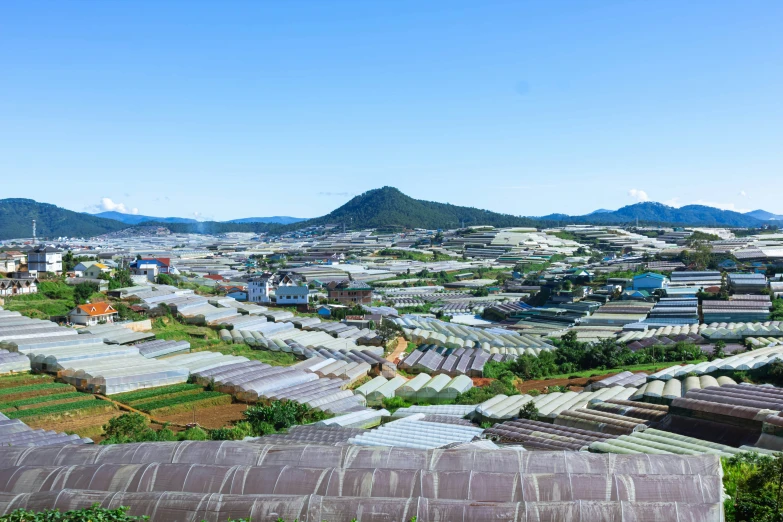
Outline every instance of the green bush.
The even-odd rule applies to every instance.
[[[404,398],[395,396],[395,397],[386,398],[382,400],[383,408],[387,410],[393,414],[397,409],[409,407],[413,404]]]
[[[255,435],[264,435],[287,429],[295,425],[307,424],[325,419],[329,417],[325,412],[311,408],[309,406],[292,401],[275,401],[268,405],[258,405],[247,409],[244,413],[245,418],[252,428]]]

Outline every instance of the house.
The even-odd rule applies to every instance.
[[[159,265],[154,262],[149,262],[141,260],[137,260],[135,263],[131,264],[131,268],[133,275],[141,276],[145,276],[148,281],[155,282],[159,273]]]
[[[327,285],[328,291],[328,296],[330,300],[336,300],[345,304],[371,304],[373,296],[372,288],[366,283],[359,281],[344,280],[339,282],[333,282]]]
[[[26,259],[24,255],[19,252],[10,251],[0,253],[0,272],[7,273],[17,271],[21,265],[26,264]]]
[[[318,316],[322,318],[330,318],[331,316],[331,311],[330,307],[323,305],[319,307],[318,306],[317,312]]]
[[[38,280],[36,279],[0,279],[0,297],[4,297],[18,295],[32,294],[37,293],[38,289],[37,290]]]
[[[271,303],[271,298],[272,282],[273,276],[267,273],[261,276],[251,278],[248,282],[248,301],[256,303]]]
[[[232,286],[227,288],[226,296],[234,299],[240,302],[244,302],[248,301],[248,292],[240,287]]]
[[[280,285],[275,292],[276,303],[279,305],[307,305],[309,302],[309,288],[305,285]]]
[[[94,279],[99,279],[100,276],[104,274],[110,275],[112,271],[110,267],[102,263],[93,263],[92,265],[82,272],[83,277]]]
[[[28,252],[28,270],[37,273],[47,273],[62,274],[62,250],[52,246],[42,245]]]
[[[668,279],[663,275],[650,272],[644,274],[638,275],[633,278],[633,290],[646,290],[651,291],[657,289],[664,289],[668,287]]]
[[[92,326],[103,323],[113,323],[117,316],[117,312],[109,303],[103,302],[91,303],[78,306],[69,312],[68,316],[70,321],[75,324],[88,326]]]

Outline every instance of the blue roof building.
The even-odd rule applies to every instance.
[[[668,280],[665,276],[650,272],[633,277],[633,290],[646,290],[651,291],[651,290],[667,288],[668,284]]]

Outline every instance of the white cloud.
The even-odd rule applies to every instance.
[[[671,207],[679,208],[682,204],[679,199],[679,197],[674,197],[670,199],[663,202],[663,204],[664,204]]]
[[[643,190],[639,190],[634,188],[628,191],[628,195],[639,202],[649,201],[649,197],[647,193]]]
[[[214,221],[214,216],[210,215],[206,215],[200,212],[193,212],[193,218],[197,220],[198,221]]]
[[[746,192],[747,191],[741,190],[739,193],[740,196],[745,198],[752,199]]]
[[[107,197],[103,197],[101,200],[100,207],[102,211],[113,211],[125,214],[138,214],[138,208],[131,208],[127,207],[124,203],[116,203],[111,199]]]

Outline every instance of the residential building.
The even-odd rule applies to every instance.
[[[52,246],[42,245],[28,252],[28,271],[36,273],[46,273],[46,272],[58,274],[62,274],[62,250]]]
[[[68,316],[70,321],[75,324],[89,326],[93,326],[102,323],[113,323],[117,315],[117,311],[108,303],[102,302],[79,305],[69,312]]]
[[[0,252],[0,272],[4,273],[15,272],[18,270],[21,265],[26,264],[26,256],[20,252],[10,251],[8,252]]]
[[[0,279],[0,297],[4,297],[18,295],[32,294],[37,293],[38,289],[37,290],[38,279],[4,279]]]
[[[83,271],[83,277],[94,279],[99,279],[100,276],[104,274],[110,275],[112,271],[110,267],[102,263],[94,263],[89,267]]]
[[[289,285],[283,286],[281,285],[276,289],[275,294],[276,303],[279,305],[307,305],[309,302],[309,288],[305,285]]]
[[[145,276],[148,281],[155,282],[156,279],[159,273],[159,264],[155,262],[148,262],[143,260],[139,260],[132,264],[131,265],[132,274],[139,276]]]
[[[372,288],[366,283],[359,281],[353,281],[345,280],[338,282],[333,282],[328,285],[328,296],[330,300],[336,300],[345,304],[371,304],[373,296]]]
[[[644,274],[638,275],[633,278],[633,290],[644,290],[651,291],[657,289],[664,289],[668,287],[668,279],[663,275],[650,272]]]
[[[270,274],[265,274],[263,275],[249,279],[248,284],[248,301],[258,303],[271,303],[272,279],[274,277]]]

